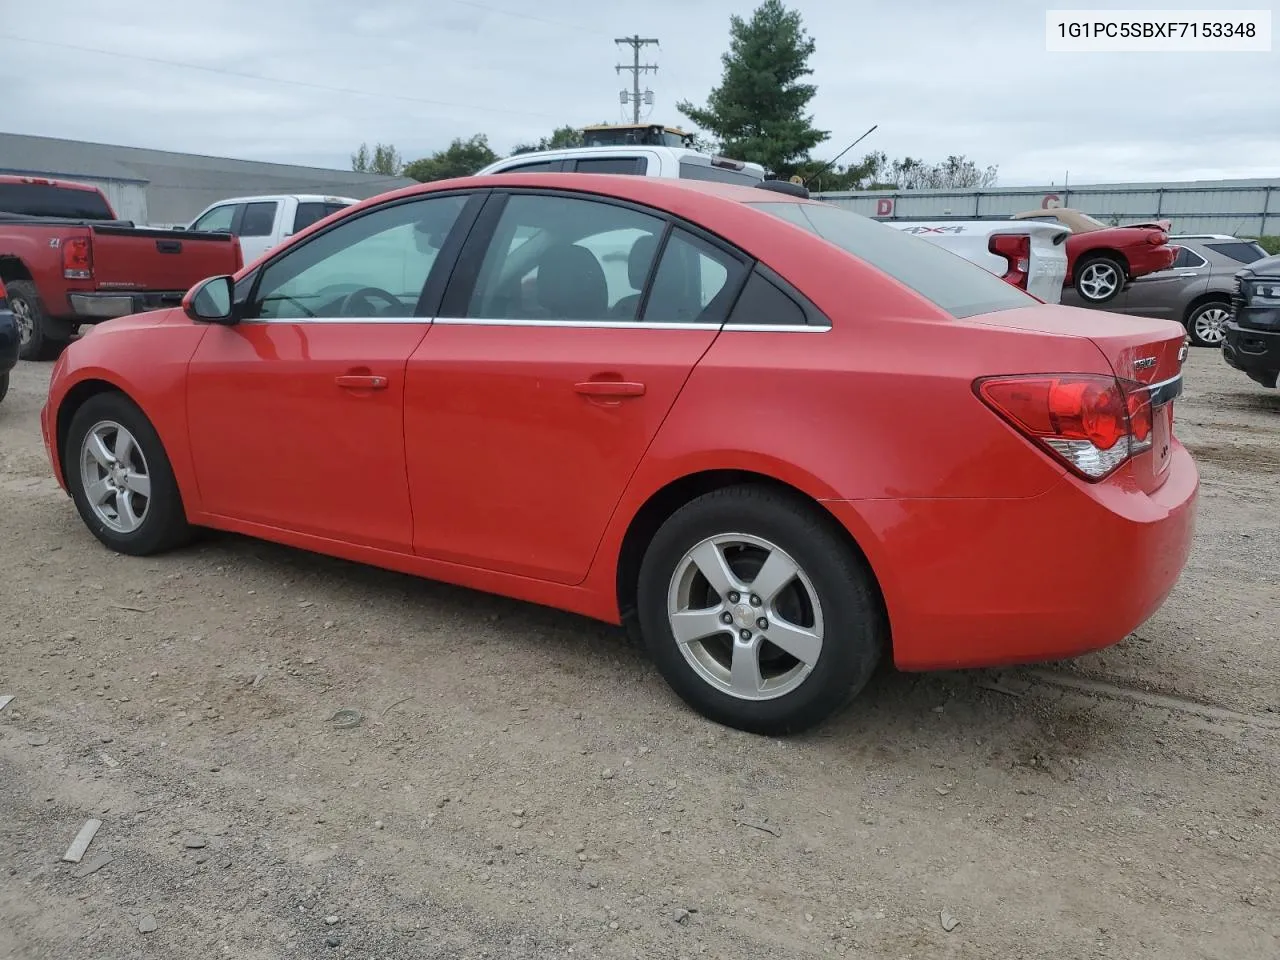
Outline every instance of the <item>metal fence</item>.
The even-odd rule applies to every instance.
[[[817,198],[881,220],[939,219],[1005,219],[1017,212],[1058,206],[1075,208],[1105,222],[1117,224],[1158,219],[1170,219],[1173,233],[1220,233],[1251,237],[1280,234],[1280,179],[1083,185],[1072,187],[1014,187],[942,191],[934,190],[905,190],[814,193]]]

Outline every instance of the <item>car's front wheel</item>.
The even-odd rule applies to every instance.
[[[1096,256],[1082,262],[1075,272],[1074,284],[1077,292],[1081,298],[1091,305],[1099,305],[1112,301],[1124,287],[1126,275],[1124,266],[1111,257]]]
[[[641,565],[638,588],[638,613],[646,644],[665,679],[689,705],[717,723],[761,734],[793,733],[821,722],[852,698],[872,675],[885,645],[887,631],[873,578],[864,560],[819,509],[785,493],[758,485],[720,489],[695,499],[673,514],[654,536]]]
[[[177,482],[159,436],[143,412],[123,394],[111,392],[92,395],[73,415],[62,456],[64,474],[78,511],[91,532],[105,545],[120,553],[143,556],[167,550],[184,542],[190,534]]]

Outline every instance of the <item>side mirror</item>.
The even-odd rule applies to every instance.
[[[182,306],[185,315],[197,322],[214,323],[225,325],[234,325],[239,321],[233,308],[234,281],[230,275],[221,275],[204,280],[191,288],[183,299]]]

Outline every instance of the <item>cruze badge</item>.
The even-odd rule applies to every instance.
[[[1147,369],[1155,366],[1157,361],[1155,357],[1143,357],[1135,360],[1133,365],[1135,369],[1140,370]]]

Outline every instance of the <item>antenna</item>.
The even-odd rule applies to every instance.
[[[834,158],[809,176],[803,182],[806,187],[810,181],[826,171],[832,166],[845,154],[879,127],[876,123],[862,135],[854,141],[839,154]]]

